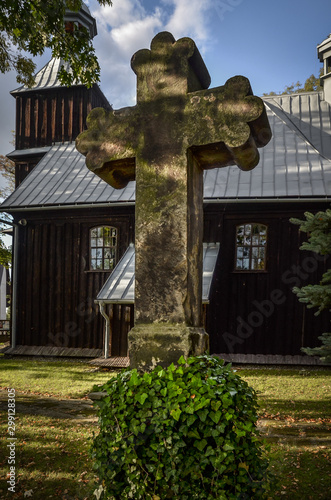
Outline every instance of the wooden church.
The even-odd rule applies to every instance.
[[[94,358],[105,356],[115,360],[127,358],[127,333],[133,325],[134,301],[134,251],[135,183],[131,181],[125,189],[115,190],[88,170],[84,158],[75,148],[75,138],[84,129],[87,115],[95,107],[112,108],[97,85],[87,89],[78,82],[70,88],[62,87],[57,76],[63,61],[53,59],[38,73],[33,88],[21,87],[11,92],[16,101],[16,149],[7,156],[16,163],[16,190],[2,205],[0,210],[12,215],[14,224],[14,261],[13,265],[11,345],[7,354],[71,356]],[[266,97],[264,101],[273,135],[268,145],[260,151],[260,162],[254,170],[242,173],[236,166],[205,171],[204,184],[204,232],[203,301],[205,327],[210,336],[210,352],[235,361],[260,363],[318,363],[315,359],[302,355],[301,347],[319,345],[318,336],[329,329],[330,316],[326,313],[317,316],[300,303],[292,291],[293,287],[318,282],[328,265],[326,259],[298,249],[305,237],[288,221],[292,217],[302,218],[305,211],[316,212],[330,207],[331,193],[331,34],[318,48],[318,56],[324,64],[323,91]],[[88,26],[92,36],[96,34],[95,20],[84,5],[77,18],[70,20]]]

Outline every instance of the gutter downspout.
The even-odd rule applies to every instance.
[[[99,304],[100,308],[100,311],[106,322],[105,337],[104,352],[104,356],[106,360],[109,356],[110,335],[110,319],[108,315],[106,313],[106,306],[105,302],[101,302],[95,301]]]

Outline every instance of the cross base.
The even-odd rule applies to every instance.
[[[169,366],[172,362],[176,364],[182,355],[186,358],[190,356],[195,356],[205,353],[209,348],[209,336],[203,328],[195,327],[189,327],[184,324],[158,323],[150,324],[138,324],[128,333],[130,360],[130,369],[135,368],[142,371],[146,371],[151,370],[158,365],[165,367]]]

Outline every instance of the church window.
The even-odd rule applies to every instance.
[[[93,270],[99,270],[112,271],[116,264],[117,257],[118,235],[118,231],[116,228],[109,226],[101,226],[90,229],[90,268]]]
[[[236,245],[235,268],[236,271],[264,271],[266,268],[266,257],[267,235],[267,226],[261,224],[251,223],[236,226]]]

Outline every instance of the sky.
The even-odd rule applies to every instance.
[[[149,48],[153,36],[161,31],[170,31],[176,39],[185,36],[193,38],[201,53],[211,76],[211,88],[223,85],[228,78],[240,74],[249,78],[254,94],[258,96],[271,91],[280,92],[287,86],[298,81],[302,83],[312,74],[318,75],[321,65],[318,61],[316,47],[331,33],[331,0],[281,0],[275,1],[265,0],[113,0],[113,6],[101,7],[96,0],[85,0],[92,14],[96,18],[98,34],[93,41],[101,68],[101,89],[115,109],[135,104],[135,90],[136,78],[130,66],[131,56],[140,48]],[[14,149],[12,142],[15,123],[15,100],[8,92],[18,87],[14,72],[0,75],[0,97],[1,101],[0,124],[0,154],[6,154]],[[49,51],[36,61],[38,70],[44,66],[51,57]]]

